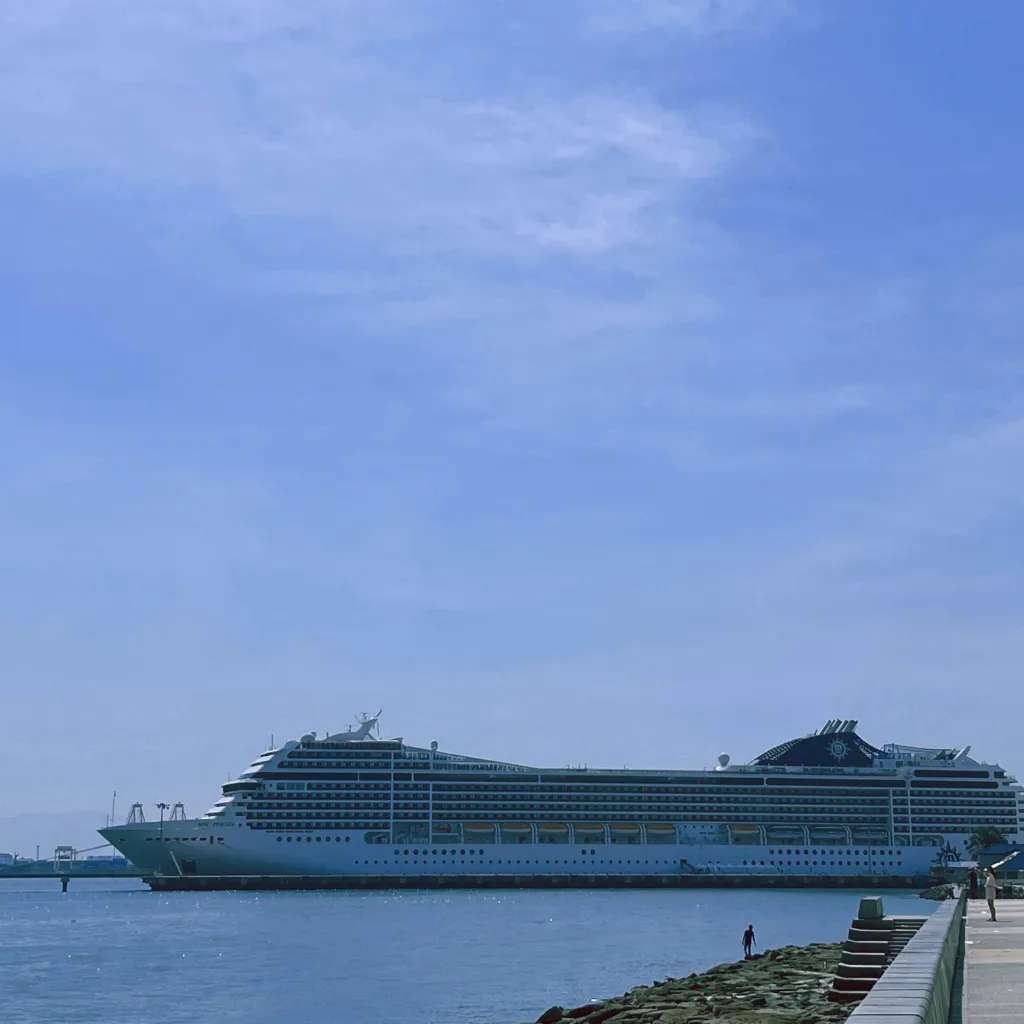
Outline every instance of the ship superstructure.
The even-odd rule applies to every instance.
[[[971,759],[969,748],[874,747],[856,734],[856,721],[831,720],[815,733],[775,746],[748,764],[733,765],[723,754],[715,771],[539,768],[423,748],[376,736],[379,716],[366,716],[349,732],[319,737],[313,733],[262,753],[239,777],[224,784],[221,798],[199,819],[130,823],[100,832],[142,870],[165,876],[337,876],[375,878],[464,876],[665,876],[702,873],[825,876],[917,877],[927,875],[937,859],[961,856],[972,831],[990,825],[1012,838],[1019,833],[1017,782],[1000,767]]]

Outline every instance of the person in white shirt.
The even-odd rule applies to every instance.
[[[987,901],[990,913],[990,921],[996,921],[995,901],[997,888],[997,883],[994,871],[990,868],[986,870],[985,879],[985,897]]]

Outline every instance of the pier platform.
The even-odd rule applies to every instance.
[[[997,921],[991,923],[985,899],[968,900],[965,946],[964,1024],[1010,1024],[1024,1020],[1024,900],[1001,899],[996,901]]]

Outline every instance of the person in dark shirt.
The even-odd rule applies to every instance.
[[[745,959],[750,959],[752,955],[752,949],[756,942],[753,924],[749,924],[743,934],[742,942]]]
[[[978,895],[979,881],[977,872],[975,868],[972,867],[968,875],[969,899],[977,899]]]

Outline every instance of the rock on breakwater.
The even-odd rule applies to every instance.
[[[920,898],[939,901],[954,898],[954,886],[951,884],[936,884],[925,889],[918,894]]]
[[[702,973],[633,988],[622,996],[570,1008],[552,1007],[537,1018],[540,1024],[708,1024],[839,1024],[847,1018],[853,1006],[828,1002],[828,994],[841,949],[840,943],[785,946],[748,959],[720,965]]]

